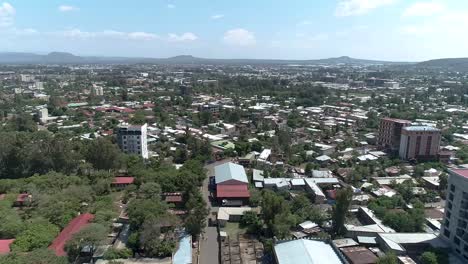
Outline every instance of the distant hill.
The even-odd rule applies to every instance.
[[[167,58],[143,58],[121,57],[91,57],[77,56],[70,53],[60,52],[53,52],[46,55],[42,55],[31,53],[7,52],[0,54],[0,64],[100,64],[131,64],[140,63],[163,64],[217,64],[246,65],[286,65],[290,64],[299,65],[335,65],[339,64],[358,65],[390,65],[409,64],[406,62],[396,62],[358,59],[352,58],[345,56],[341,57],[313,60],[278,60],[270,59],[266,60],[262,59],[215,59],[199,58],[188,55],[184,55]]]
[[[416,64],[417,67],[422,68],[444,69],[447,69],[455,71],[464,71],[464,72],[468,71],[468,58],[448,58],[444,59],[439,59],[431,60],[423,62]]]

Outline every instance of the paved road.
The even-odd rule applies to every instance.
[[[205,231],[200,241],[200,258],[199,264],[219,264],[219,254],[218,237],[217,230],[215,226],[209,226],[205,228]],[[203,185],[202,192],[204,198],[207,203],[210,213],[209,218],[211,214],[212,216],[212,212],[216,212],[218,208],[216,207],[212,207],[209,198],[209,188],[208,190],[209,178],[210,176],[214,176],[214,167],[229,161],[230,160],[225,160],[217,162],[204,166],[207,171],[207,176],[208,176]]]

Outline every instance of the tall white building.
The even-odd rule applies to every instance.
[[[441,232],[441,237],[449,242],[450,246],[456,253],[464,258],[468,262],[468,169],[454,169],[449,171],[449,175],[446,200],[444,220]]]
[[[37,81],[35,83],[35,88],[38,90],[43,90],[44,88],[43,82]]]
[[[103,96],[103,87],[101,86],[93,86],[93,91],[96,96]]]
[[[34,75],[25,74],[21,74],[20,76],[21,82],[33,82],[35,78]]]
[[[39,119],[43,124],[47,123],[48,119],[48,108],[44,107],[46,108],[42,108],[38,111]]]
[[[118,144],[122,151],[129,154],[141,155],[144,159],[148,159],[147,138],[147,124],[140,126],[119,126],[118,131],[117,138]]]

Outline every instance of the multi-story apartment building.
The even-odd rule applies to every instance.
[[[148,159],[147,138],[147,124],[140,126],[120,126],[118,129],[117,140],[119,146],[123,152],[142,156],[144,159]]]
[[[389,118],[383,118],[380,120],[378,140],[378,145],[384,149],[387,149],[396,152],[399,150],[402,130],[403,128],[411,125],[411,121],[399,119]]]
[[[399,153],[400,158],[404,160],[432,160],[437,159],[439,151],[441,138],[441,131],[437,128],[426,126],[411,126],[402,128],[400,144]]]
[[[447,193],[444,218],[441,230],[441,237],[447,241],[448,241],[452,249],[458,254],[464,258],[468,264],[468,169],[454,169],[449,171],[449,176],[447,189]]]

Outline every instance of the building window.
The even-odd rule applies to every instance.
[[[450,187],[450,191],[454,192],[455,190],[455,185],[451,184]]]
[[[460,239],[457,237],[454,238],[454,243],[459,246],[460,246]]]
[[[449,220],[446,220],[445,225],[448,229],[450,224]]]
[[[448,209],[450,209],[451,211],[452,207],[452,204],[449,200],[448,205]]]
[[[450,238],[450,231],[449,230],[445,230],[444,232],[444,236],[448,238]]]
[[[455,194],[451,193],[449,195],[449,200],[452,201],[453,201],[454,197],[454,195]]]

